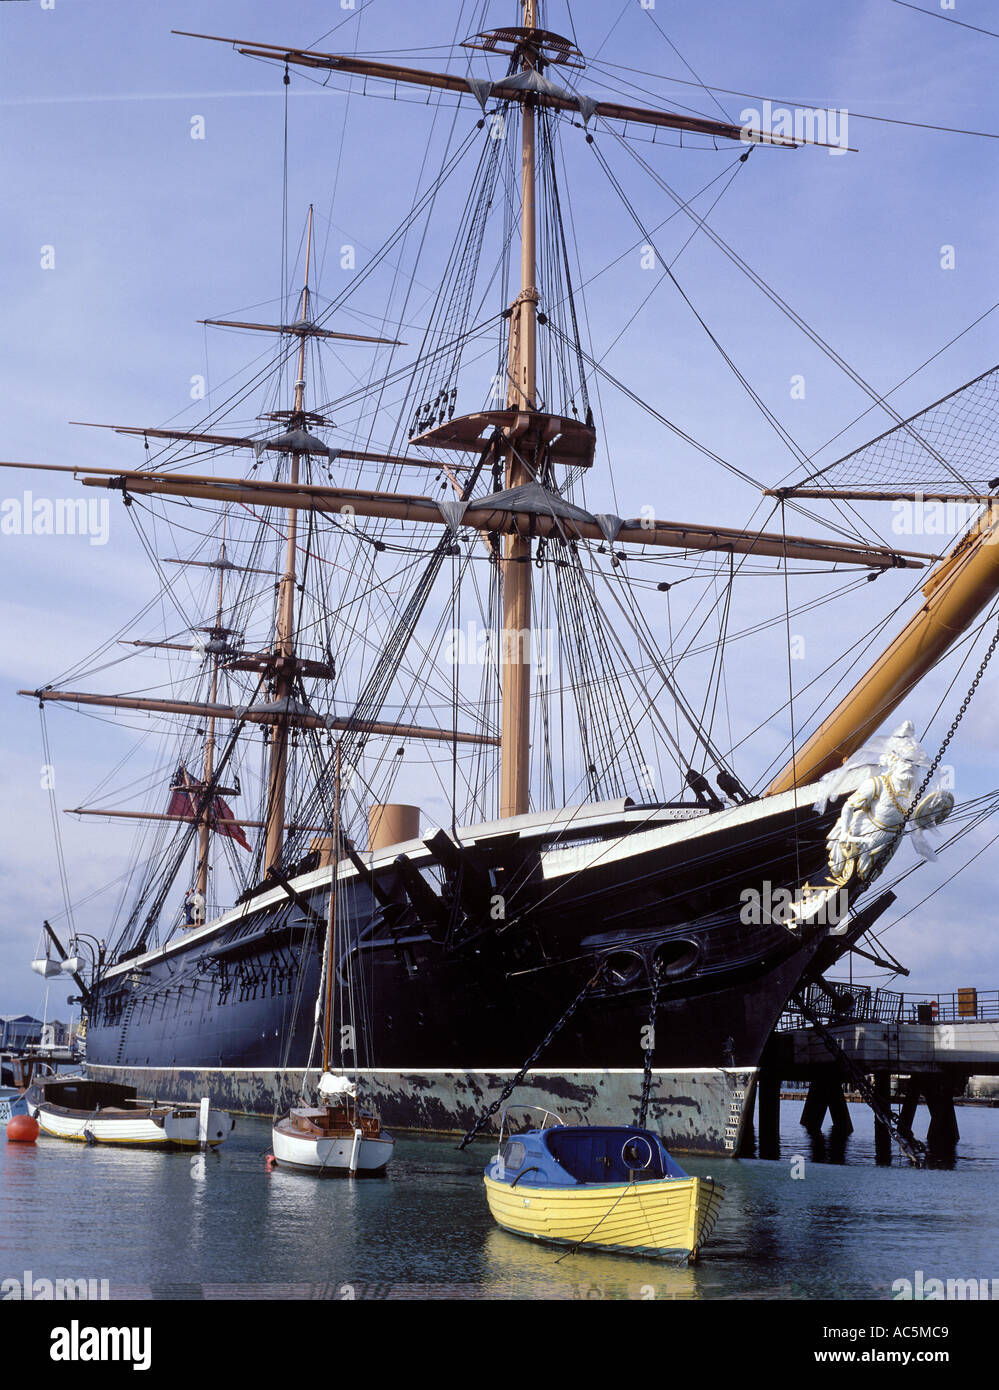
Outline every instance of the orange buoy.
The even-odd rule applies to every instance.
[[[6,1127],[6,1137],[9,1142],[17,1142],[32,1143],[36,1141],[40,1131],[38,1121],[28,1114],[15,1114],[9,1120]]]
[[[265,1171],[271,1172],[276,1165],[276,1160],[273,1154],[269,1153],[265,1155]]]

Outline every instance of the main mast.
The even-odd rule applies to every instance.
[[[502,566],[503,617],[500,817],[525,814],[529,808],[530,766],[531,605],[531,540],[516,533],[505,538]],[[521,289],[511,309],[509,343],[507,408],[536,412],[537,315],[535,189],[535,110],[526,95],[521,107]],[[539,441],[527,434],[510,445],[506,465],[506,488],[514,488],[531,479],[524,455]],[[525,73],[539,64],[539,50],[529,37],[521,46],[521,70]],[[529,31],[536,29],[536,0],[523,0],[523,27]]]
[[[538,108],[583,115],[585,125],[591,118],[678,130],[731,140],[793,147],[808,142],[760,131],[748,135],[744,127],[704,117],[582,97],[546,79],[541,70],[552,63],[584,68],[583,56],[570,40],[538,27],[540,0],[520,0],[522,25],[474,35],[464,46],[512,59],[510,74],[493,82],[463,74],[422,70],[366,58],[206,35],[190,35],[233,44],[244,55],[317,69],[474,96],[484,110],[487,98],[519,106],[521,113],[521,287],[510,313],[506,409],[440,420],[410,441],[418,446],[477,452],[495,443],[504,457],[507,490],[531,482],[539,466],[554,460],[585,468],[592,464],[595,437],[591,425],[547,413],[537,399],[537,337],[539,292],[536,283],[536,121]],[[531,537],[538,533],[538,518],[530,516],[525,526],[513,516],[507,529],[500,565],[503,590],[503,638],[501,664],[501,768],[500,813],[504,818],[528,811],[530,778],[531,594]],[[267,862],[275,862],[280,848],[285,735],[274,728]]]
[[[298,508],[292,507],[288,512],[285,571],[280,582],[275,640],[275,665],[274,700],[287,711],[292,697],[295,670],[294,613]],[[271,726],[267,800],[264,869],[279,868],[282,862],[285,824],[289,725],[286,719],[277,721]],[[306,334],[300,334],[293,415],[288,427],[292,431],[304,428],[305,370]],[[306,239],[305,278],[301,299],[300,322],[307,323],[313,211],[310,204]],[[299,481],[300,451],[291,451],[290,483],[295,487]]]

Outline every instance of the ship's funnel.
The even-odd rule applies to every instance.
[[[326,867],[330,865],[333,859],[333,837],[329,836],[313,837],[309,844],[309,854],[318,853],[319,857],[318,867]]]
[[[420,807],[403,804],[372,804],[369,809],[369,849],[374,853],[384,848],[418,838],[420,821]]]

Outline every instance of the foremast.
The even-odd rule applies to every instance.
[[[298,508],[290,507],[287,516],[286,554],[285,571],[280,581],[274,650],[274,699],[279,708],[289,709],[293,695],[296,665],[295,644],[295,593]],[[270,728],[270,742],[263,870],[279,869],[282,865],[286,815],[289,732],[288,721],[278,719]],[[294,404],[289,426],[289,433],[305,429],[305,352],[307,336],[303,331],[299,338]],[[311,257],[313,210],[310,204],[306,237],[305,276],[301,299],[300,322],[308,325],[309,270]],[[290,482],[293,488],[299,484],[301,450],[293,449],[290,454]]]

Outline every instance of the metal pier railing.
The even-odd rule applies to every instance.
[[[829,988],[816,984],[809,985],[803,999],[811,1012],[830,1022],[930,1023],[956,1023],[980,1021],[999,1021],[999,990],[961,989],[948,993],[924,994],[906,993],[864,985],[830,981]],[[808,1026],[808,1019],[795,1004],[790,1003],[777,1025],[777,1032],[794,1031]]]

